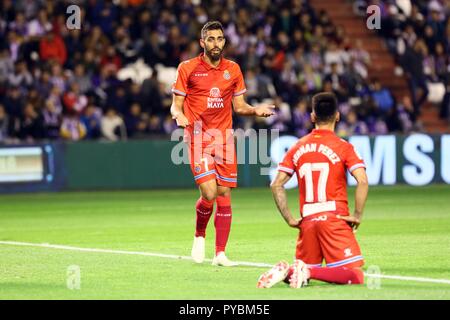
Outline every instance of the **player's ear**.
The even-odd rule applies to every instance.
[[[316,122],[316,116],[314,112],[315,111],[311,112],[310,117],[311,115],[311,122],[314,123]]]
[[[338,110],[336,113],[336,118],[335,122],[339,122],[340,120],[340,113]]]
[[[204,39],[200,38],[199,40],[200,46],[204,49],[205,48],[205,44]]]

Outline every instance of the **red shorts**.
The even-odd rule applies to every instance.
[[[334,213],[325,212],[309,216],[303,219],[300,225],[300,233],[298,239],[296,250],[296,258],[300,259],[310,266],[321,266],[324,259],[327,267],[337,267],[344,266],[350,268],[355,268],[363,266],[364,262],[360,248],[357,242],[352,229],[345,221],[338,219]]]
[[[200,146],[192,144],[188,145],[189,153],[189,159],[191,168],[196,184],[199,185],[204,182],[214,179],[216,180],[218,185],[232,188],[237,187],[237,163],[235,146],[234,142],[229,144],[206,146]]]

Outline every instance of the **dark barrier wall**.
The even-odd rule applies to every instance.
[[[67,188],[72,189],[87,189],[108,188],[112,189],[129,188],[143,188],[188,187],[193,185],[188,165],[181,165],[177,166],[172,163],[170,155],[174,143],[166,141],[130,141],[113,143],[97,142],[68,143],[65,158],[68,174],[68,181]]]
[[[138,188],[172,188],[195,187],[189,164],[174,164],[171,158],[172,149],[179,143],[161,140],[154,141],[135,141],[110,143],[92,142],[69,143],[66,150],[65,159],[68,174],[67,189],[100,189],[105,188],[109,189]],[[260,165],[245,165],[238,166],[240,186],[263,186],[269,183],[268,177],[260,175]]]
[[[163,188],[194,188],[195,184],[188,164],[174,164],[171,157],[174,152],[174,147],[184,145],[177,142],[162,140],[150,140],[146,141],[57,143],[36,145],[0,147],[0,192],[20,192],[72,190]],[[350,141],[366,162],[370,185],[380,184],[387,185],[402,183],[419,186],[434,183],[450,183],[450,135],[432,136],[421,134],[416,134],[405,137],[389,135],[376,137],[358,136],[351,137]],[[294,137],[284,136],[274,140],[266,149],[256,151],[247,143],[237,152],[246,154],[247,164],[240,164],[238,170],[238,181],[240,187],[250,187],[269,186],[269,175],[261,175],[261,167],[271,168],[271,175],[276,174],[276,165],[290,146],[298,140]],[[251,154],[258,153],[251,163],[257,162],[265,164],[248,164]],[[295,187],[296,182],[292,178],[290,187]]]

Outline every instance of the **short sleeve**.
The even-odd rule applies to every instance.
[[[239,66],[237,64],[236,71],[237,69],[237,74],[235,88],[233,94],[233,96],[238,96],[244,94],[247,90],[245,84],[244,78],[241,70]]]
[[[296,169],[294,164],[293,161],[293,157],[295,150],[295,148],[293,147],[286,153],[282,161],[282,162],[279,163],[278,167],[278,171],[280,171],[286,173],[291,176],[294,174]]]
[[[178,67],[176,75],[176,78],[172,87],[172,92],[175,94],[185,96],[187,95],[187,83],[188,77],[185,65],[182,62]]]
[[[356,150],[355,150],[354,146],[349,143],[348,144],[346,150],[344,162],[346,167],[349,171],[351,174],[355,169],[360,168],[365,168],[365,164],[363,160]]]

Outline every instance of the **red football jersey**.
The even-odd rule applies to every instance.
[[[334,212],[338,214],[345,215],[349,214],[346,185],[346,170],[352,171],[358,168],[365,168],[364,162],[359,156],[352,145],[339,137],[333,132],[329,130],[315,129],[309,134],[301,139],[288,151],[283,160],[278,166],[278,170],[286,173],[292,175],[296,173],[298,181],[300,197],[300,209],[302,217],[322,212]]]
[[[185,140],[188,142],[193,142],[194,136],[203,133],[202,137],[204,145],[213,143],[220,144],[225,144],[232,135],[232,98],[245,93],[246,89],[242,73],[238,64],[230,60],[222,58],[218,66],[214,67],[204,61],[202,52],[198,57],[180,63],[177,72],[177,76],[172,89],[173,94],[185,96],[184,109],[184,113],[190,124],[185,130]],[[217,137],[221,135],[220,139]]]

